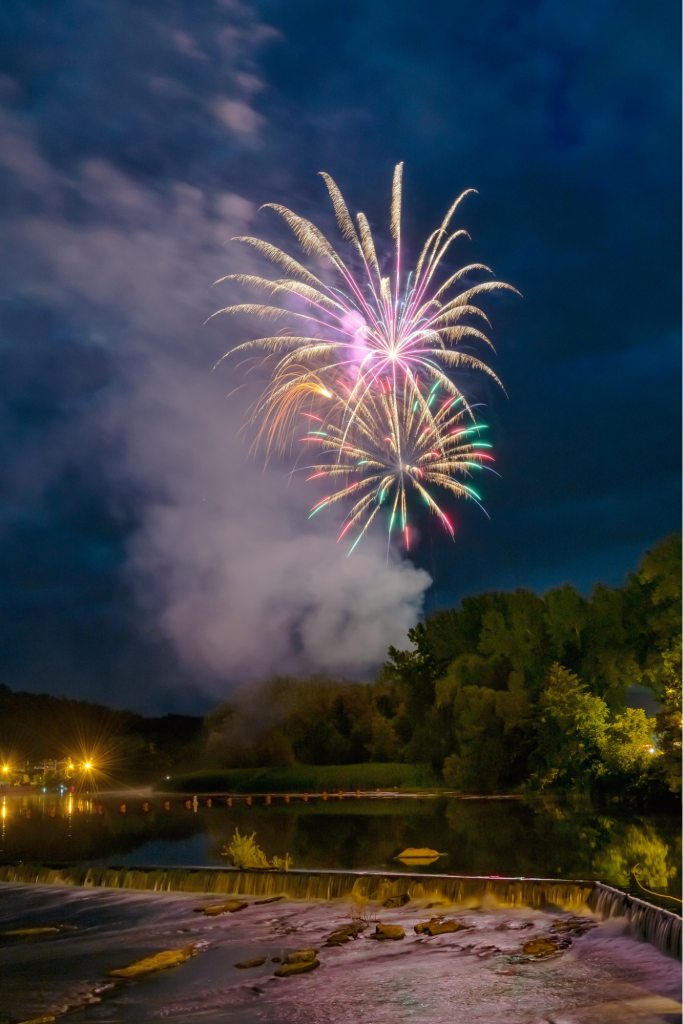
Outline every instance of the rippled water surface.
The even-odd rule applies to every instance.
[[[85,1024],[146,1024],[153,1021],[252,1024],[344,1024],[366,1020],[372,1024],[439,1024],[466,1021],[470,1024],[604,1024],[635,1020],[645,1024],[680,1021],[680,964],[621,932],[619,922],[595,923],[583,936],[571,933],[565,949],[545,960],[530,960],[521,947],[530,939],[547,936],[571,915],[557,911],[481,909],[425,906],[425,901],[413,901],[401,909],[365,908],[385,924],[400,924],[406,933],[402,941],[368,941],[375,924],[372,920],[358,939],[328,949],[324,938],[349,919],[351,906],[343,900],[310,902],[285,900],[261,906],[250,900],[242,912],[211,918],[195,913],[197,897],[7,885],[0,888],[0,1019],[24,1020],[68,1012]],[[157,951],[194,945],[196,955],[174,969],[132,981],[115,980],[108,973]],[[310,974],[286,979],[274,977],[278,959],[303,948],[317,949],[320,967]],[[414,933],[414,925],[439,913],[456,916],[466,929],[432,938]],[[8,929],[64,924],[73,929],[46,937],[7,936]],[[265,964],[249,970],[237,969],[237,962],[256,957],[265,957]]]

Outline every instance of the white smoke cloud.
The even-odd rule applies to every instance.
[[[62,311],[99,346],[106,346],[123,382],[97,410],[84,411],[79,433],[54,440],[53,448],[66,463],[88,435],[118,440],[119,454],[106,469],[115,485],[140,492],[139,527],[131,539],[127,571],[137,590],[148,628],[169,637],[186,663],[216,692],[228,682],[273,672],[324,671],[362,675],[383,660],[388,644],[406,645],[406,631],[419,615],[429,575],[386,554],[386,540],[371,537],[348,559],[345,546],[336,544],[334,523],[306,520],[313,497],[299,481],[289,483],[284,466],[263,467],[248,456],[248,444],[240,433],[245,400],[225,397],[239,378],[226,366],[212,375],[211,366],[231,343],[232,322],[201,324],[221,301],[208,287],[215,278],[244,267],[245,251],[224,244],[233,235],[243,232],[254,215],[252,204],[237,194],[207,192],[178,181],[162,195],[139,184],[102,159],[87,161],[69,181],[46,161],[23,126],[7,123],[0,158],[20,197],[34,196],[7,226],[3,254],[32,279],[34,295]],[[67,212],[75,196],[87,214],[74,222]],[[238,133],[246,130],[243,122],[231,126]]]

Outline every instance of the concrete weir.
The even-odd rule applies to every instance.
[[[625,919],[628,923],[629,931],[653,945],[660,951],[681,959],[681,917],[671,912],[624,893],[600,882],[594,882],[587,905],[602,919],[613,918]]]
[[[275,895],[304,900],[333,899],[359,895],[372,900],[381,900],[407,892],[411,899],[440,898],[456,904],[480,905],[487,897],[503,907],[530,907],[555,906],[567,910],[577,910],[587,904],[594,882],[500,878],[393,872],[291,869],[287,872],[268,870],[241,870],[217,867],[89,867],[78,865],[40,865],[18,864],[0,866],[0,882],[26,882],[142,890],[265,897]]]
[[[471,907],[489,904],[507,907],[555,908],[576,913],[587,907],[601,919],[616,918],[624,920],[628,931],[671,956],[681,958],[681,917],[596,881],[449,875],[394,872],[323,871],[296,869],[285,872],[271,870],[257,871],[218,867],[132,867],[32,864],[0,865],[0,883],[27,883],[129,890],[265,897],[279,895],[302,900],[330,900],[358,895],[373,900],[381,900],[407,893],[412,900],[440,898],[452,904]]]

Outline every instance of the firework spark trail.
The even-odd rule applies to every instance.
[[[452,204],[438,229],[425,242],[416,266],[402,281],[401,256],[402,163],[394,171],[391,206],[391,234],[395,244],[393,275],[382,276],[372,232],[365,214],[358,213],[355,224],[339,188],[329,175],[323,174],[342,236],[353,250],[354,262],[362,264],[362,274],[356,275],[315,225],[280,204],[265,204],[284,218],[306,255],[313,256],[341,281],[331,285],[276,246],[251,236],[234,239],[249,244],[288,275],[272,281],[255,275],[232,274],[220,279],[256,288],[299,309],[254,302],[228,306],[215,313],[246,314],[268,321],[289,321],[304,328],[293,334],[284,326],[277,333],[247,341],[226,353],[261,353],[270,379],[251,417],[259,426],[257,440],[267,452],[283,453],[291,443],[299,413],[305,411],[325,427],[304,439],[321,443],[326,453],[336,454],[336,463],[317,466],[315,477],[350,475],[349,451],[365,468],[358,481],[347,485],[314,507],[312,514],[344,498],[358,497],[343,532],[360,521],[363,536],[390,492],[395,494],[389,530],[398,514],[408,543],[406,484],[410,484],[453,534],[453,527],[422,482],[438,485],[460,497],[479,498],[475,491],[452,476],[480,466],[485,454],[474,453],[453,425],[467,417],[476,429],[474,414],[452,374],[459,369],[479,370],[501,383],[487,364],[461,347],[462,342],[473,338],[493,348],[487,335],[469,322],[474,318],[490,323],[473,299],[492,290],[506,289],[520,294],[511,286],[494,279],[457,290],[459,283],[474,271],[492,272],[483,263],[464,266],[436,287],[433,280],[452,243],[469,234],[463,230],[448,231],[459,204],[474,189],[463,192]],[[431,408],[437,388],[447,394],[446,402],[435,415]]]
[[[333,491],[312,507],[311,516],[326,507],[346,499],[353,502],[339,535],[340,539],[357,524],[360,529],[351,550],[358,544],[383,506],[391,506],[390,533],[398,516],[405,543],[409,549],[408,496],[412,491],[425,502],[430,512],[438,516],[452,537],[454,533],[452,524],[431,493],[432,486],[442,488],[458,497],[479,500],[478,492],[462,479],[483,468],[493,457],[484,450],[491,446],[479,437],[487,427],[481,423],[473,423],[459,398],[447,397],[433,415],[428,408],[437,395],[434,386],[426,402],[417,402],[412,388],[395,390],[386,386],[378,393],[368,398],[357,408],[351,427],[315,420],[302,440],[319,446],[320,460],[305,467],[311,474],[307,480],[324,478],[333,484]]]

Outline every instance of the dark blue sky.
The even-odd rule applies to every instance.
[[[204,708],[236,681],[277,668],[367,671],[388,641],[395,642],[419,611],[485,589],[621,582],[646,548],[680,525],[679,4],[638,0],[458,0],[254,3],[139,0],[6,0],[0,11],[0,174],[3,229],[0,294],[0,411],[3,445],[0,485],[0,676],[13,687],[45,690],[147,709]],[[405,236],[415,250],[462,188],[477,188],[458,216],[473,238],[458,256],[487,263],[525,297],[488,298],[498,372],[509,396],[472,381],[473,393],[486,402],[501,479],[489,475],[484,490],[490,522],[473,506],[454,508],[458,534],[453,546],[426,522],[415,559],[437,582],[395,562],[385,568],[374,546],[350,569],[328,550],[332,523],[309,529],[305,511],[310,497],[282,487],[283,467],[260,474],[239,437],[240,399],[225,401],[235,371],[211,375],[212,363],[235,340],[228,325],[201,326],[220,298],[207,293],[213,279],[242,265],[227,239],[245,229],[276,236],[278,230],[257,205],[276,200],[333,227],[319,169],[332,173],[353,209],[363,209],[384,238],[392,167],[405,160]]]

